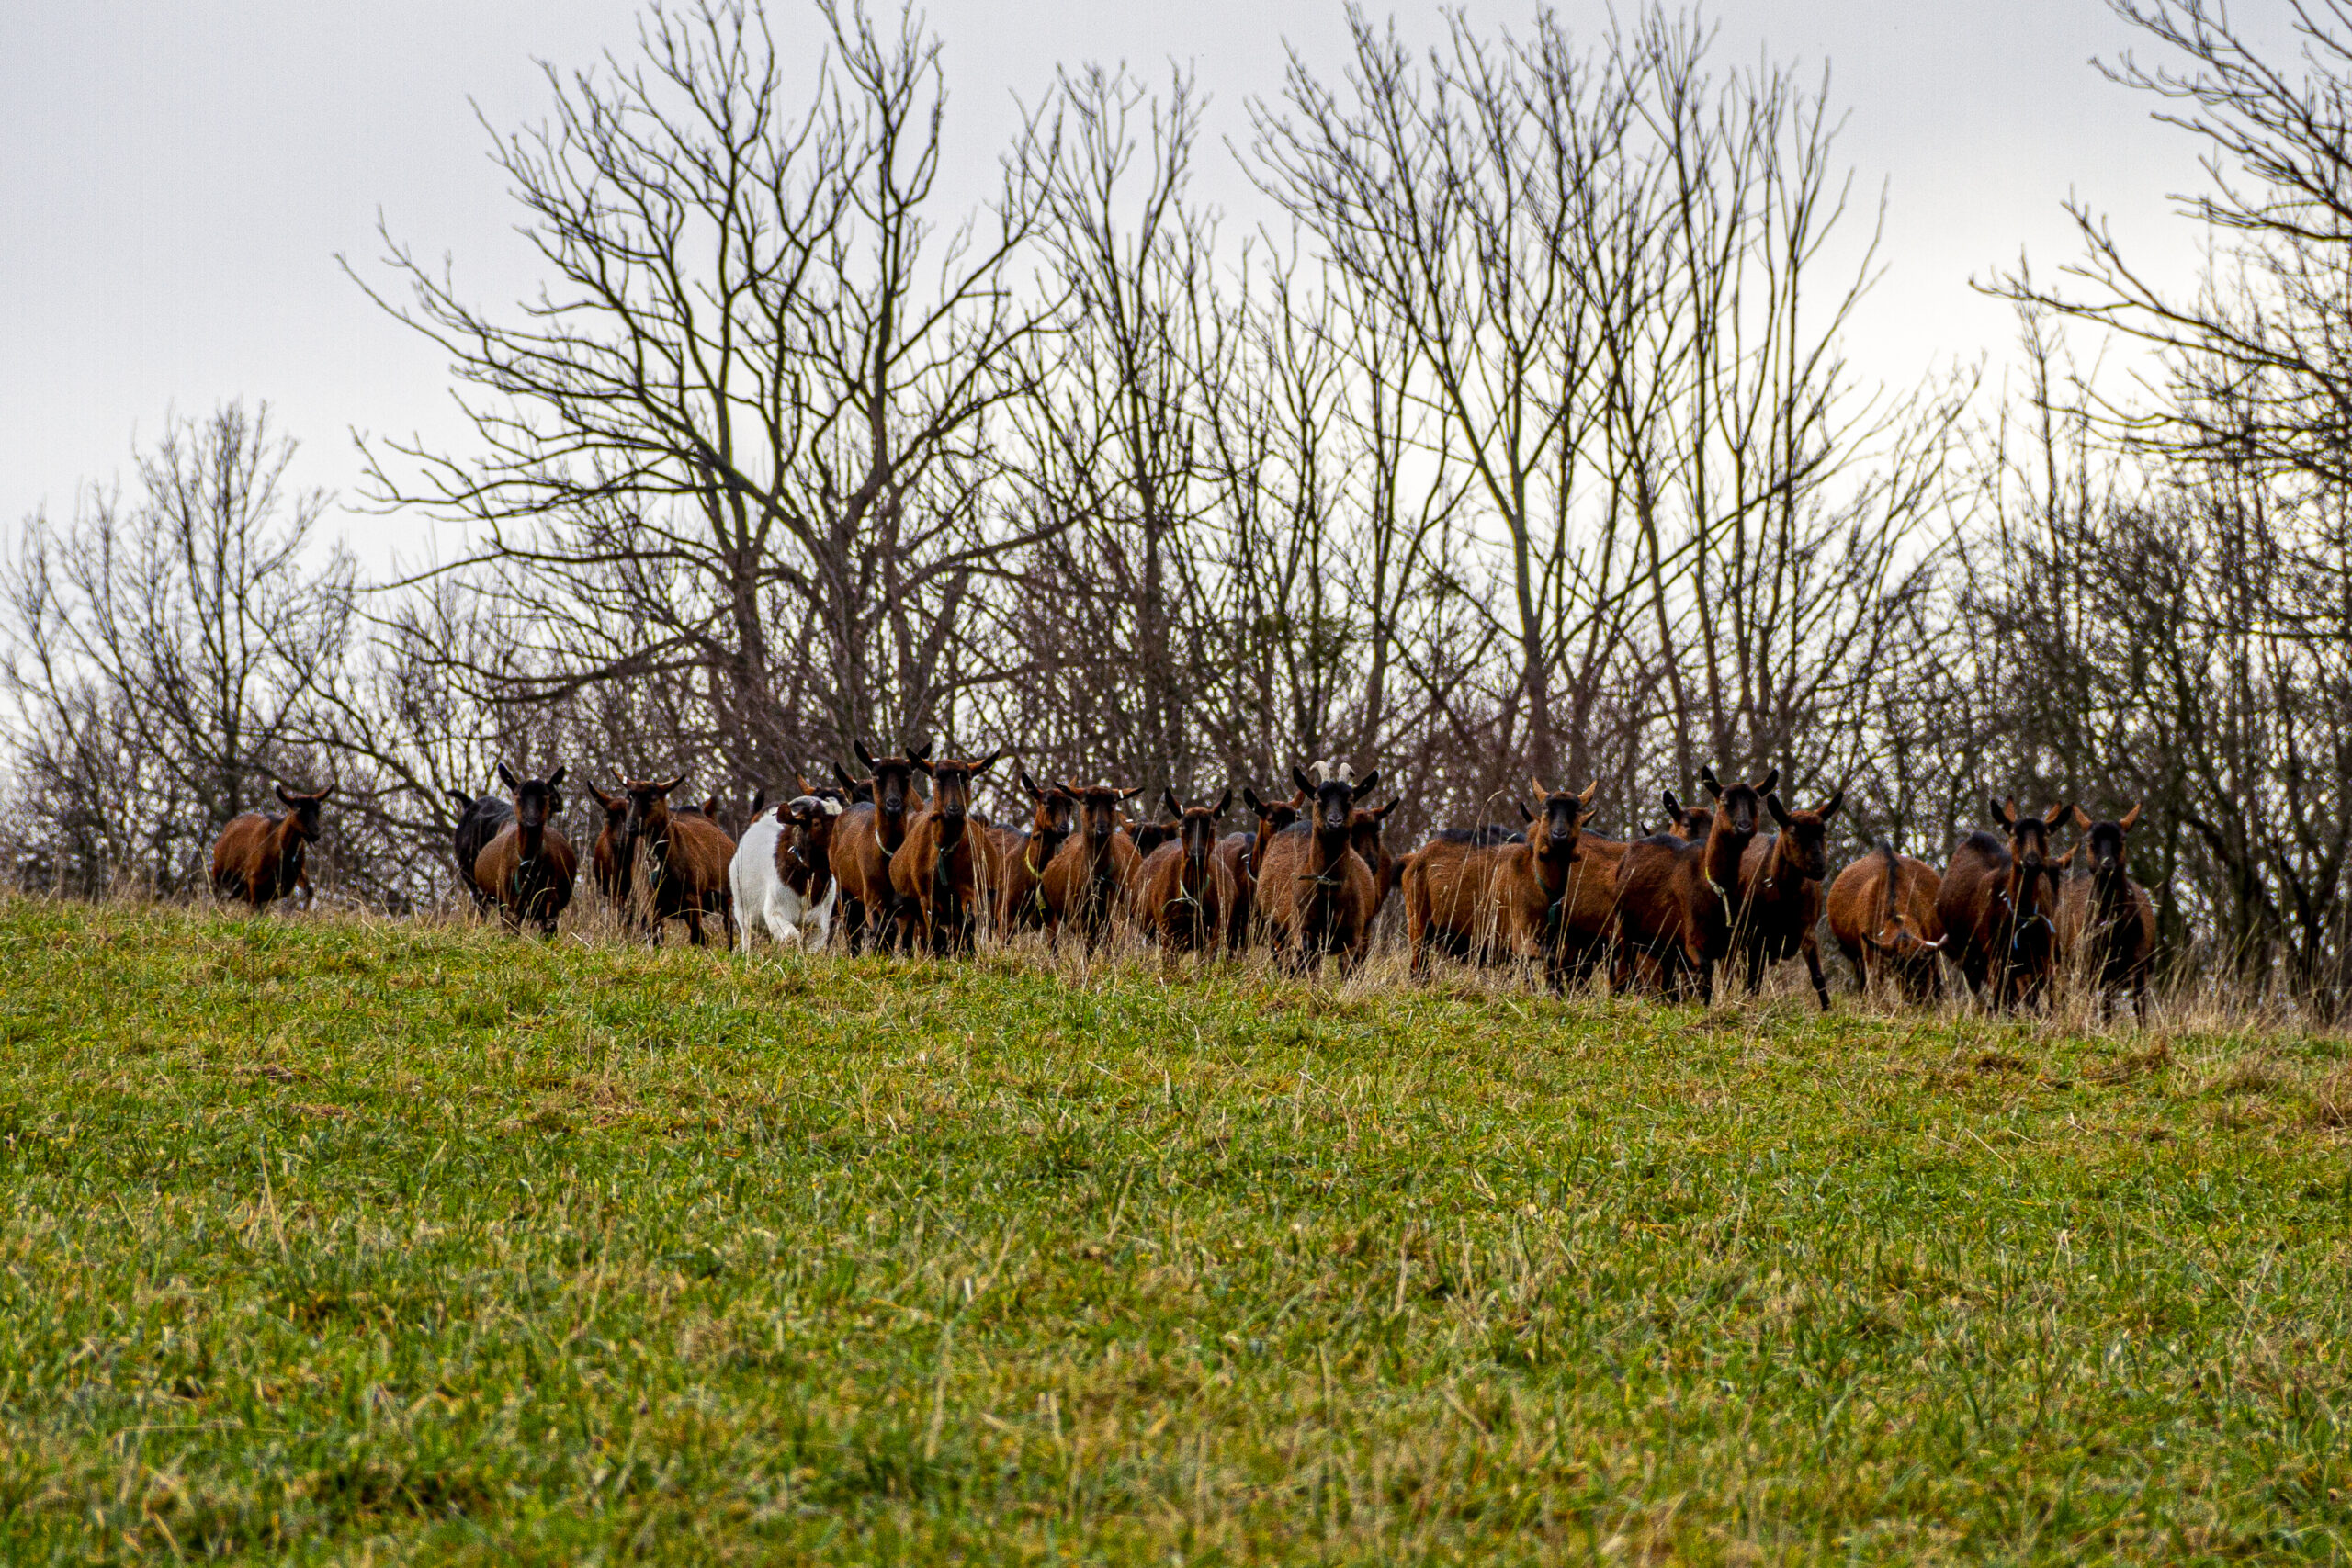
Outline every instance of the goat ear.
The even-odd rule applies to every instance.
[[[624,803],[621,796],[607,794],[591,781],[588,786],[592,795],[603,807],[609,811],[619,808]]]
[[[2133,807],[2118,820],[2118,827],[2127,834],[2135,827],[2142,815],[2143,803],[2135,803]]]
[[[549,789],[559,788],[562,784],[566,770],[561,766],[558,766],[547,781]]]
[[[1120,792],[1119,797],[1122,801],[1134,799],[1142,794],[1144,786],[1137,786]]]
[[[1043,800],[1045,793],[1023,767],[1016,770],[1018,782],[1024,791],[1035,800]]]
[[[283,784],[279,784],[274,786],[275,795],[282,803],[291,807],[300,804],[302,798],[288,792]]]
[[[1662,792],[1662,798],[1665,808],[1671,818],[1679,819],[1683,816],[1683,809],[1672,789],[1667,789]]]
[[[1589,824],[1598,815],[1597,808],[1583,810],[1577,818],[1577,827],[1580,831]]]
[[[2052,864],[2057,868],[2062,870],[2070,866],[2081,846],[2077,844],[2067,851],[2065,854],[2058,858]]]
[[[1842,785],[1818,808],[1816,815],[1826,822],[1837,814],[1842,804],[1843,796]]]
[[[845,790],[854,788],[856,782],[838,761],[830,761],[830,765],[838,784]]]
[[[2051,807],[2044,815],[2043,820],[2045,827],[2055,828],[2073,808],[2068,803],[2061,802]]]
[[[910,765],[922,773],[927,776],[935,776],[933,766],[927,756],[918,753],[910,755],[909,761]]]
[[[919,765],[926,763],[932,756],[933,743],[927,742],[922,746],[909,752],[910,760]]]
[[[1532,823],[1534,818],[1533,812],[1521,801],[1517,804],[1524,823]]]
[[[1702,786],[1711,797],[1718,800],[1722,798],[1723,788],[1710,767],[1702,764],[1699,771],[1699,777]]]
[[[1314,794],[1316,786],[1309,782],[1304,771],[1295,764],[1291,773],[1291,778],[1297,791],[1302,795],[1310,795]]]
[[[1553,792],[1544,785],[1540,779],[1531,774],[1530,783],[1534,798],[1540,801],[1548,799]]]
[[[2072,814],[2075,827],[2079,832],[2088,833],[2094,826],[2093,818],[2077,804],[2073,807]]]
[[[1374,813],[1375,818],[1383,822],[1401,806],[1401,797],[1396,797]]]
[[[1172,789],[1164,787],[1162,804],[1170,816],[1180,818],[1183,815],[1183,809],[1181,803],[1173,794]]]
[[[495,768],[499,781],[512,790],[519,787],[514,776],[503,761],[500,761]]]
[[[1596,797],[1598,789],[1598,780],[1596,778],[1589,783],[1586,791],[1577,797],[1579,806],[1590,807]]]
[[[1789,814],[1779,799],[1776,793],[1767,792],[1764,795],[1766,806],[1776,822],[1784,829],[1789,827],[1791,820]]]
[[[1995,821],[2003,825],[2014,827],[2017,820],[2017,812],[2013,797],[2006,801],[1998,797],[1993,797],[1990,802],[1990,815]]]
[[[970,771],[976,774],[989,770],[1006,754],[1003,748],[998,748],[978,761],[973,763]]]
[[[688,774],[683,772],[665,784],[656,785],[656,792],[665,796],[677,789]]]
[[[1780,778],[1780,771],[1776,768],[1768,771],[1766,774],[1755,786],[1759,794],[1770,794],[1775,789]]]
[[[874,759],[865,742],[860,739],[854,740],[854,751],[858,760],[870,771],[875,767]]]
[[[1375,790],[1381,778],[1381,771],[1375,768],[1360,782],[1353,785],[1351,799],[1362,800]]]
[[[1221,796],[1215,809],[1215,816],[1221,818],[1230,809],[1233,798],[1233,792],[1229,784]]]

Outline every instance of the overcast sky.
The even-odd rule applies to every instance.
[[[536,120],[548,100],[534,59],[571,66],[634,40],[634,0],[77,0],[72,5],[0,4],[0,513],[67,513],[80,482],[124,471],[132,439],[232,397],[267,400],[304,446],[304,477],[345,491],[354,480],[353,432],[450,431],[445,369],[429,346],[382,317],[337,266],[339,253],[373,270],[377,213],[424,255],[448,254],[477,301],[516,299],[532,280],[474,107],[495,127]],[[1841,145],[1867,191],[1887,190],[1886,275],[1849,350],[1864,373],[1908,383],[1933,366],[2008,352],[2010,316],[1967,287],[2025,254],[2048,272],[2075,254],[2059,203],[2074,189],[2109,211],[2162,274],[2189,267],[2195,236],[2166,215],[2165,194],[2196,185],[2195,143],[2149,119],[2150,102],[2103,80],[2089,64],[2132,41],[2101,0],[1980,0],[1966,6],[1875,0],[1744,0],[1715,7],[1726,64],[1770,55],[1832,68],[1834,96],[1849,112]],[[1245,141],[1248,100],[1278,91],[1285,43],[1335,72],[1345,38],[1340,5],[1200,0],[1180,5],[933,0],[926,14],[945,42],[952,132],[967,170],[985,170],[1009,138],[1016,100],[1040,96],[1057,62],[1190,63],[1209,93],[1212,138]],[[1201,188],[1238,220],[1256,220],[1251,193],[1220,143],[1205,159]],[[411,526],[351,523],[365,554],[424,541]],[[1467,8],[1486,25],[1522,27],[1531,6],[1479,1]],[[1581,34],[1607,15],[1600,0],[1565,0],[1560,13]],[[1435,34],[1435,6],[1396,9],[1408,37]],[[793,0],[771,0],[782,21],[803,16]]]

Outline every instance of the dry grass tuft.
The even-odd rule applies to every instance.
[[[2352,1063],[2346,1063],[2322,1077],[2311,1086],[2308,1120],[2315,1125],[2333,1128],[2352,1126]]]
[[[2120,1054],[2106,1066],[2087,1075],[2090,1081],[2110,1086],[2125,1083],[2141,1077],[2162,1073],[2171,1065],[2172,1054],[2169,1040],[2159,1038],[2143,1048]]]
[[[2290,1086],[2294,1080],[2291,1070],[2267,1051],[2259,1051],[2229,1060],[2206,1081],[2205,1092],[2225,1096],[2267,1095]]]

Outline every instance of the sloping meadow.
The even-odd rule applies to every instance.
[[[1883,1561],[2347,1555],[2352,1105],[2335,1038],[2070,1032],[1781,1003],[1713,1011],[1518,995],[1457,981],[1318,987],[1243,971],[1119,962],[1078,976],[1001,955],[957,964],[518,943],[470,929],[15,902],[0,920],[0,1552],[14,1562],[222,1555],[499,1561]]]

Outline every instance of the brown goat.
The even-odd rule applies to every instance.
[[[1817,932],[1824,908],[1823,878],[1826,873],[1826,825],[1843,803],[1841,788],[1814,811],[1789,811],[1775,794],[1766,794],[1765,804],[1781,829],[1770,837],[1750,841],[1740,866],[1739,908],[1735,918],[1738,948],[1746,962],[1747,991],[1758,991],[1769,968],[1793,956],[1803,956],[1822,1010],[1829,1010],[1830,1002],[1820,959]]]
[[[1076,801],[1058,785],[1040,786],[1023,769],[1018,772],[1019,784],[1034,803],[1028,830],[1001,826],[986,829],[991,847],[990,863],[996,873],[993,914],[999,937],[1023,930],[1042,929],[1047,922],[1048,911],[1043,889],[1044,873],[1072,831]]]
[[[1243,789],[1243,799],[1258,820],[1255,830],[1229,835],[1220,843],[1220,852],[1236,876],[1236,903],[1231,919],[1230,945],[1238,953],[1257,934],[1258,872],[1275,835],[1296,821],[1306,800],[1298,795],[1283,800],[1261,801],[1251,789]]]
[[[1164,805],[1175,818],[1174,835],[1142,860],[1139,869],[1138,919],[1145,930],[1168,952],[1204,951],[1230,939],[1233,905],[1237,895],[1232,870],[1219,852],[1216,819],[1230,807],[1233,792],[1228,788],[1215,805],[1181,806],[1171,791],[1163,791]]]
[[[1618,938],[1618,872],[1630,843],[1586,832],[1579,833],[1577,858],[1557,910],[1559,958],[1563,972],[1557,982],[1564,987],[1580,984],[1599,966]],[[1684,808],[1670,789],[1663,793],[1668,821],[1658,836],[1690,840],[1704,838],[1713,821],[1713,813],[1705,808]]]
[[[474,869],[481,851],[514,816],[509,802],[489,795],[475,798],[451,787],[444,792],[460,807],[461,815],[453,831],[453,854],[462,885],[469,895],[478,915],[486,915],[496,903],[475,881]]]
[[[2148,980],[2155,954],[2156,931],[2154,900],[2146,888],[2129,878],[2126,865],[2126,837],[2143,814],[2137,803],[2119,819],[2096,822],[2077,806],[2072,814],[2087,847],[2088,868],[2070,873],[2061,883],[2057,914],[2057,943],[2062,960],[2077,967],[2098,996],[2102,1021],[2110,1014],[2112,989],[2127,987],[2132,991],[2136,1021],[2145,1026]]]
[[[735,843],[707,814],[695,810],[671,810],[667,795],[684,779],[683,774],[668,782],[622,779],[628,804],[619,856],[633,865],[634,898],[640,903],[652,942],[658,945],[668,919],[684,919],[694,945],[705,945],[709,941],[701,925],[705,914],[718,917],[725,940],[732,946],[734,932],[729,868]]]
[[[1343,968],[1353,968],[1366,952],[1376,890],[1372,871],[1352,846],[1355,803],[1377,787],[1380,775],[1376,769],[1359,784],[1349,783],[1342,771],[1322,762],[1317,783],[1295,766],[1292,776],[1296,789],[1312,802],[1306,820],[1273,834],[1258,871],[1258,905],[1274,953],[1296,971],[1317,969],[1325,953],[1338,954]]]
[[[1714,812],[1705,806],[1686,807],[1670,788],[1662,791],[1662,802],[1668,819],[1658,830],[1658,834],[1695,842],[1705,838],[1712,828]]]
[[[1248,944],[1255,896],[1255,879],[1252,868],[1256,835],[1252,832],[1237,830],[1221,837],[1214,852],[1225,866],[1233,886],[1233,896],[1227,909],[1227,943],[1229,951],[1238,953]]]
[[[922,805],[912,787],[913,774],[931,754],[929,743],[902,756],[875,758],[862,740],[854,743],[856,756],[870,771],[870,779],[848,785],[853,797],[863,796],[845,812],[834,829],[834,873],[841,888],[841,915],[854,953],[869,941],[884,945],[895,942],[899,934],[897,897],[890,877],[890,861],[905,840],[909,805]]]
[[[588,787],[604,814],[601,829],[591,849],[591,876],[599,893],[613,905],[624,931],[632,927],[634,915],[630,897],[633,881],[632,858],[624,853],[628,800],[627,794],[607,794],[592,782]]]
[[[1046,866],[1043,886],[1048,936],[1057,940],[1065,925],[1076,930],[1091,952],[1114,920],[1123,918],[1141,864],[1131,839],[1121,828],[1119,805],[1141,793],[1140,786],[1129,789],[1107,784],[1084,788],[1064,782],[1056,786],[1077,804],[1078,830],[1062,844]]]
[[[904,839],[890,862],[891,886],[897,903],[903,943],[918,936],[933,953],[968,952],[973,946],[981,898],[1001,881],[984,823],[972,819],[971,784],[1003,755],[1001,749],[976,760],[919,760],[917,765],[933,783],[931,801],[909,819]]]
[[[546,780],[518,780],[502,761],[497,770],[500,779],[514,792],[513,818],[478,855],[473,871],[476,885],[499,905],[506,929],[518,933],[526,923],[536,923],[546,939],[554,939],[560,915],[572,898],[579,860],[568,839],[550,820],[564,809],[560,789],[565,770],[559,766]]]
[[[1351,818],[1351,846],[1374,874],[1374,889],[1372,905],[1365,918],[1368,925],[1376,919],[1388,897],[1397,887],[1403,863],[1389,851],[1382,837],[1385,821],[1403,803],[1396,797],[1376,811],[1357,807]]]
[[[1616,982],[1622,989],[1636,968],[1654,967],[1660,983],[1693,983],[1701,1002],[1712,1003],[1715,968],[1733,952],[1735,908],[1742,862],[1764,814],[1763,801],[1778,783],[1777,769],[1752,784],[1720,784],[1710,769],[1702,768],[1700,777],[1716,805],[1704,839],[1692,840],[1659,834],[1629,844],[1619,863],[1618,881]]]
[[[334,788],[332,784],[310,795],[293,793],[280,784],[274,787],[277,797],[288,808],[283,816],[274,818],[260,812],[242,814],[227,824],[215,845],[209,881],[217,898],[243,898],[254,912],[299,887],[308,898],[313,894],[305,865],[308,847],[319,840],[321,803]]]
[[[1972,991],[1996,1010],[2038,1002],[2050,979],[2056,953],[2056,877],[2074,853],[2053,862],[2047,856],[2048,835],[2071,808],[2064,803],[2052,806],[2043,817],[2020,816],[2013,800],[1992,802],[1993,816],[2010,829],[2007,842],[1982,830],[1973,831],[1957,847],[1938,891],[1937,913],[1947,933],[1947,950],[1956,960]]]
[[[1530,833],[1497,842],[1481,842],[1477,833],[1442,834],[1412,853],[1401,871],[1408,942],[1415,975],[1426,975],[1431,950],[1484,962],[1543,960],[1555,987],[1566,985],[1565,911],[1578,866],[1583,826],[1590,820],[1597,781],[1580,795],[1546,789],[1539,781],[1530,781],[1542,810],[1529,814]]]
[[[1886,979],[1894,979],[1905,998],[1917,1002],[1939,998],[1942,992],[1941,952],[1945,930],[1935,908],[1942,879],[1930,865],[1913,857],[1897,854],[1891,843],[1882,840],[1873,852],[1844,868],[1828,889],[1826,909],[1832,934],[1865,991]]]

